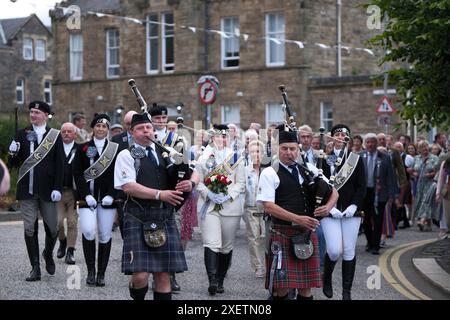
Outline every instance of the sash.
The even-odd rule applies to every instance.
[[[20,168],[17,183],[32,169],[42,161],[48,154],[54,146],[60,132],[60,131],[52,128],[48,133],[43,139],[41,143],[38,147],[24,162]]]
[[[169,131],[166,135],[162,141],[162,145],[166,145],[173,148],[176,143],[178,140],[178,134],[175,133],[171,131]]]
[[[118,144],[113,142],[108,142],[106,148],[98,160],[87,169],[86,169],[83,174],[87,183],[101,176],[109,167],[113,161],[114,158],[118,149]]]
[[[344,164],[341,169],[335,177],[335,182],[334,187],[338,190],[344,185],[351,176],[353,173],[355,169],[360,156],[358,154],[351,152],[347,160]]]
[[[205,179],[206,179],[213,176],[214,175],[221,174],[227,176],[231,175],[235,169],[243,159],[243,157],[242,156],[238,156],[237,152],[233,152],[228,156],[224,162],[214,168],[211,173],[209,173]]]

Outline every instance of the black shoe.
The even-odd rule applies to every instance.
[[[171,287],[172,293],[180,291],[181,289],[176,280],[175,273],[171,273],[170,278]]]
[[[401,229],[410,228],[411,227],[409,223],[410,222],[406,223],[405,223],[401,226],[398,228]]]
[[[370,245],[366,245],[365,250],[367,252],[371,252],[372,251],[372,247]]]
[[[105,277],[104,274],[97,273],[96,286],[99,287],[104,287],[105,285],[105,279],[104,281]]]
[[[31,273],[30,271],[30,276],[25,279],[28,282],[40,281],[41,279],[41,275],[40,266],[38,265],[34,266],[33,267]]]
[[[373,249],[372,249],[371,253],[374,255],[379,255],[379,249],[375,248]]]
[[[86,284],[89,286],[94,286],[96,285],[95,272],[95,268],[93,269],[88,269],[88,275],[86,279]]]
[[[73,248],[68,248],[67,251],[65,258],[65,263],[70,265],[74,265],[75,264],[74,253],[75,249]]]
[[[67,239],[63,239],[65,240],[60,240],[59,243],[60,243],[59,247],[57,251],[57,258],[60,259],[62,258],[66,255]]]

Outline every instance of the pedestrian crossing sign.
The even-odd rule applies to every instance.
[[[377,107],[377,108],[376,112],[382,114],[390,114],[395,112],[396,111],[387,97],[388,96],[383,96],[383,97]]]

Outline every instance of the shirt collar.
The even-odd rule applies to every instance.
[[[33,130],[37,133],[43,133],[47,130],[45,130],[46,128],[46,124],[45,124],[41,126],[37,126],[33,124],[32,127],[33,125]]]

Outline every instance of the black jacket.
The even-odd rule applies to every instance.
[[[62,140],[60,134],[58,137],[53,147],[43,160],[39,164],[34,167],[33,182],[33,193],[39,197],[42,200],[50,202],[51,200],[51,194],[53,190],[62,191],[63,178],[64,159],[59,151],[62,146]],[[9,162],[11,166],[20,167],[23,163],[30,155],[30,143],[27,139],[27,136],[30,131],[34,131],[32,125],[18,131],[15,138],[15,141],[20,143],[20,148],[17,156],[9,156]],[[17,200],[28,200],[34,196],[29,193],[29,181],[30,173],[27,173],[20,181],[17,186],[16,197]],[[46,131],[41,142],[44,141],[45,137],[51,129],[50,127],[46,127]],[[36,140],[34,143],[34,150],[38,149],[38,144]]]
[[[362,210],[363,202],[366,192],[367,185],[366,182],[366,177],[364,163],[362,157],[360,156],[356,165],[356,167],[353,173],[343,186],[338,190],[339,196],[336,208],[342,212],[349,206],[353,204],[357,206],[358,210]],[[345,156],[341,164],[336,170],[336,175],[347,160]]]
[[[120,153],[121,150],[127,149],[130,147],[128,143],[128,136],[127,131],[126,131],[112,137],[111,140],[111,141],[119,144],[118,150],[117,153]]]
[[[94,180],[94,194],[91,193],[89,187],[90,184],[86,181],[83,174],[85,170],[90,167],[90,160],[87,156],[86,152],[89,147],[95,147],[94,139],[90,141],[77,146],[76,155],[72,165],[73,173],[77,190],[77,200],[85,200],[86,195],[91,195],[99,202],[107,195],[114,197],[114,167],[117,155],[117,151],[111,164],[101,176]],[[109,142],[106,138],[103,151],[105,150]],[[98,160],[100,156],[98,153],[94,158],[94,162]]]

